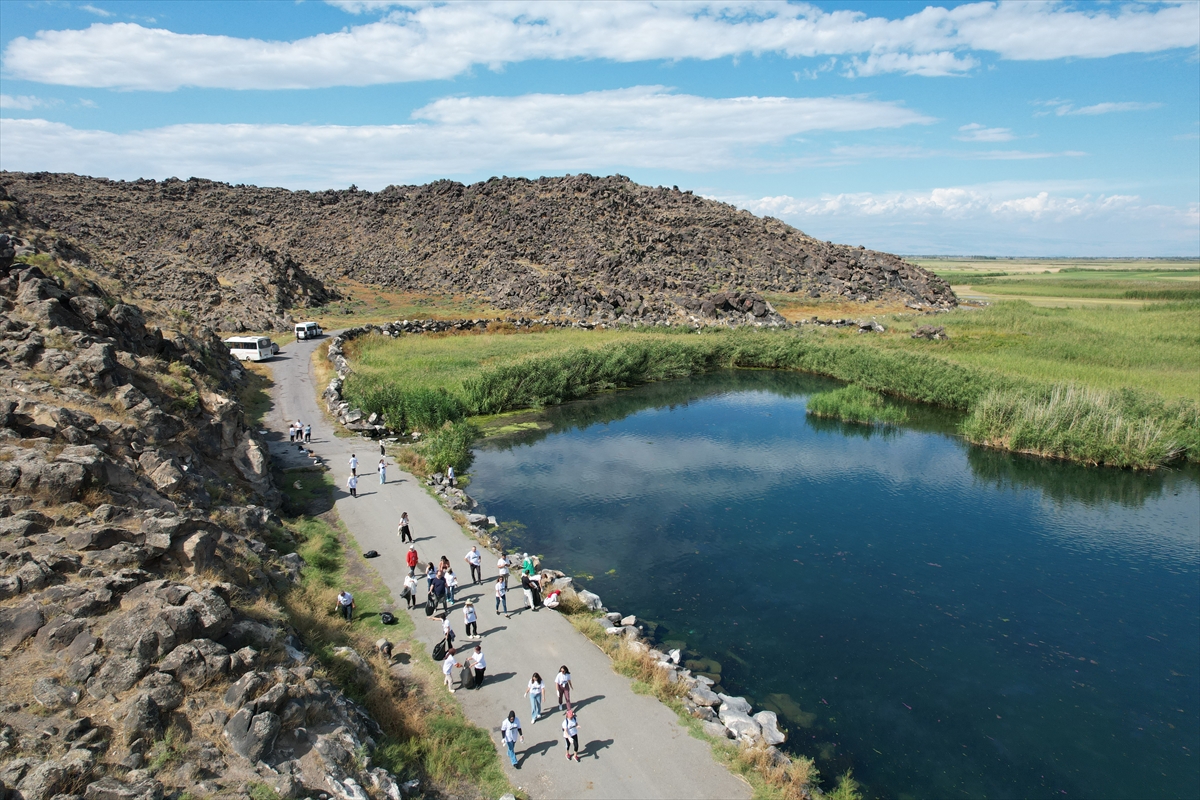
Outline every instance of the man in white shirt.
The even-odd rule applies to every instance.
[[[358,460],[355,454],[352,455],[348,462],[353,476],[357,476],[357,472]]]
[[[338,611],[342,614],[347,621],[352,621],[353,617],[353,610],[355,606],[353,596],[349,591],[342,590],[339,594],[337,600]]]
[[[475,545],[470,550],[463,559],[469,564],[472,581],[473,586],[482,580],[481,575],[481,556]]]
[[[352,497],[357,497],[356,491],[357,489],[358,480],[357,476],[352,474],[348,479],[347,486],[349,493]]]
[[[475,645],[474,652],[469,658],[469,662],[474,671],[474,688],[477,689],[481,687],[484,678],[486,667],[486,662],[480,645]]]
[[[452,674],[454,668],[463,666],[455,661],[455,650],[452,648],[448,648],[446,656],[442,663],[442,669],[446,687],[451,693],[455,692]]]

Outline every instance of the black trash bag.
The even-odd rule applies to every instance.
[[[380,619],[383,625],[391,625],[396,623],[396,617],[392,613],[388,612],[382,612],[380,615]]]
[[[365,552],[363,557],[369,559],[379,557],[380,554],[375,550],[372,549]]]
[[[430,595],[425,606],[425,615],[428,617],[432,617],[436,609],[436,599],[431,595]]]
[[[447,642],[443,639],[433,646],[432,653],[432,658],[436,661],[441,661],[445,659],[447,654]]]

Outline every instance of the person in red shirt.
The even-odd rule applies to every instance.
[[[414,544],[410,546],[406,559],[407,564],[410,570],[410,575],[415,575],[415,571],[419,563],[419,558]]]

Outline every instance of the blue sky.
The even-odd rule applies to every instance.
[[[960,3],[588,2],[410,3],[378,2],[38,2],[0,1],[0,168],[64,171],[123,179],[200,176],[224,181],[314,189],[417,183],[448,177],[470,183],[495,175],[625,174],[644,184],[678,186],[780,218],[819,238],[912,254],[1196,256],[1200,250],[1200,3]]]

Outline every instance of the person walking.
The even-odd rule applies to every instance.
[[[429,586],[430,595],[433,597],[435,609],[439,602],[443,609],[443,618],[447,617],[449,612],[447,601],[447,588],[446,581],[442,573],[437,572],[431,580]]]
[[[401,516],[398,528],[398,535],[400,536],[402,544],[404,541],[413,542],[413,539],[411,534],[409,516],[407,511],[403,511]]]
[[[351,497],[357,497],[357,491],[358,479],[356,475],[352,474],[347,481],[347,488]]]
[[[456,692],[453,686],[453,669],[460,668],[464,665],[456,662],[455,655],[455,650],[452,648],[448,648],[446,657],[442,660],[442,668],[445,684],[450,693]]]
[[[571,703],[570,696],[573,685],[571,675],[567,666],[563,664],[555,678],[559,710],[562,710],[565,703],[569,713]]]
[[[507,618],[509,617],[506,597],[507,589],[504,576],[501,576],[496,579],[495,589],[496,599],[496,614],[499,615],[503,606],[503,612]]]
[[[478,640],[479,639],[477,623],[477,615],[472,601],[467,601],[464,606],[463,613],[464,613],[465,633],[466,638]]]
[[[411,573],[404,577],[404,587],[402,591],[403,595],[407,600],[409,610],[418,607],[417,594],[418,596],[418,579]]]
[[[448,466],[446,475],[447,479],[447,483],[454,488],[456,479],[455,472],[453,466]]]
[[[569,708],[561,725],[566,748],[566,758],[569,762],[573,756],[577,763],[579,762],[578,731],[578,724],[574,712]],[[572,754],[572,747],[575,752]]]
[[[354,599],[352,594],[346,590],[342,590],[337,597],[337,610],[348,622],[353,620],[353,611],[355,607]]]
[[[303,431],[303,438],[305,443],[311,443],[311,424],[305,424]]]
[[[545,694],[545,687],[544,682],[538,673],[534,672],[527,686],[527,690],[524,696],[529,696],[531,712],[531,724],[535,724],[540,717],[542,704]]]
[[[469,565],[473,586],[482,581],[481,572],[481,564],[482,558],[476,546],[472,546],[471,550],[466,555],[464,559]]]
[[[443,638],[448,649],[453,646],[456,636],[454,632],[448,614],[442,621]]]
[[[469,658],[469,662],[473,669],[474,673],[474,689],[479,689],[483,682],[486,669],[486,661],[481,646],[477,644],[474,649],[473,653]]]
[[[410,544],[410,548],[406,557],[406,562],[409,568],[409,575],[415,575],[415,571],[419,563],[419,558],[414,544]],[[402,515],[402,521],[401,525],[402,531],[408,527],[403,522],[404,518]]]
[[[502,551],[497,561],[497,565],[498,575],[506,579],[506,581],[509,574],[509,563],[506,554]]]
[[[427,592],[431,592],[432,588],[432,582],[437,573],[435,568],[433,562],[428,562],[427,568],[425,573],[426,587]]]
[[[380,443],[380,453],[381,457],[385,457],[386,455],[385,443],[381,438]]]
[[[386,462],[384,458],[381,458],[378,463],[378,472],[380,484],[383,485],[386,483]]]
[[[455,602],[455,592],[459,585],[457,578],[454,574],[452,569],[446,569],[444,576],[446,583],[447,601],[451,607]]]
[[[533,586],[528,575],[523,573],[521,575],[521,584],[526,604],[525,608],[530,609],[534,608]]]
[[[352,455],[348,462],[353,476],[357,476],[357,468],[359,463],[357,458],[355,454]]]
[[[515,768],[520,768],[515,753],[515,746],[518,739],[523,743],[523,733],[520,722],[514,711],[509,710],[506,720],[502,721],[501,730],[501,736],[506,746],[511,765]]]
[[[295,423],[289,423],[289,443],[295,443],[296,432]]]

